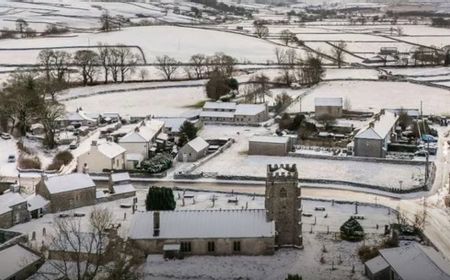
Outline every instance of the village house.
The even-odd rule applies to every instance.
[[[301,199],[301,192],[298,186],[298,173],[295,165],[268,165],[267,170],[265,205],[265,209],[207,210],[161,211],[140,212],[135,215],[131,224],[128,239],[133,245],[142,250],[147,254],[163,254],[167,257],[176,257],[186,255],[265,255],[274,253],[275,248],[287,246],[297,248],[302,248]]]
[[[248,155],[258,155],[279,156],[286,156],[292,151],[293,147],[293,142],[291,138],[286,136],[254,136],[249,139],[249,148]]]
[[[17,192],[12,191],[8,191],[0,195],[0,228],[9,228],[17,224],[25,222],[29,220],[30,216],[27,207],[27,201]]]
[[[417,243],[413,243],[409,245],[395,248],[383,249],[379,250],[380,255],[370,260],[365,263],[365,275],[371,280],[396,280],[400,279],[415,280],[421,280],[425,279],[430,280],[450,280],[450,263],[441,256],[436,250],[431,247],[421,245]]]
[[[78,158],[78,164],[77,168],[78,172],[89,173],[87,172],[100,173],[106,170],[124,170],[126,166],[126,150],[121,146],[111,141],[102,142],[100,143],[95,140],[91,142],[90,150],[82,154]]]
[[[233,102],[206,102],[203,107],[199,115],[200,119],[204,122],[235,123],[243,125],[255,125],[268,120],[269,117],[267,105],[265,104],[237,104]]]
[[[0,279],[5,280],[24,280],[34,274],[44,262],[44,258],[37,252],[23,245],[19,244],[14,244],[0,249]]]
[[[196,138],[190,141],[181,148],[178,153],[178,161],[183,162],[194,162],[207,155],[209,144],[205,140],[200,137],[196,137]]]
[[[48,212],[48,207],[50,202],[40,195],[38,194],[32,194],[26,198],[28,207],[28,211],[30,214],[31,218],[35,219],[38,218],[42,217],[44,214]]]
[[[368,127],[362,129],[355,135],[353,143],[353,152],[355,156],[382,158],[386,157],[388,145],[391,141],[396,138],[395,130],[398,119],[398,115],[381,109],[380,113],[376,114],[373,121],[369,123]]]
[[[319,97],[314,99],[315,105],[315,117],[318,119],[325,117],[329,117],[338,118],[342,116],[343,106],[343,98],[331,98]]]
[[[82,110],[78,110],[75,112],[67,112],[64,116],[60,117],[56,120],[57,126],[63,128],[71,125],[77,127],[85,126],[89,126],[89,127],[97,125],[97,120],[94,119],[89,117]]]
[[[109,180],[109,189],[110,193],[114,195],[116,199],[123,198],[132,197],[136,195],[136,191],[134,187],[131,183],[131,179],[128,172],[123,172],[121,173],[110,173]]]
[[[80,173],[72,173],[72,174],[48,177],[44,174],[36,187],[36,194],[40,195],[50,202],[49,212],[53,213],[96,204],[96,188],[95,184],[89,175]]]
[[[145,159],[149,158],[149,154],[150,150],[155,142],[158,134],[162,131],[165,123],[159,120],[153,119],[151,120],[144,120],[132,130],[128,132],[125,136],[121,137],[118,142],[123,148],[125,148],[128,154],[141,154]]]

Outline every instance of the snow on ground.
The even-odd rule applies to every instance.
[[[234,57],[240,61],[249,60],[253,62],[265,62],[268,60],[276,60],[274,51],[275,45],[256,38],[230,33],[208,30],[170,26],[143,26],[141,27],[129,27],[119,31],[104,33],[80,33],[70,37],[36,38],[20,40],[20,47],[30,47],[34,48],[45,47],[80,46],[94,46],[98,43],[136,45],[140,46],[143,50],[148,62],[154,61],[156,56],[167,55],[181,61],[187,62],[192,55],[200,53],[207,55],[211,55],[218,52],[223,52]],[[18,64],[35,63],[39,50],[22,51],[16,50],[9,50],[5,51],[0,51],[0,63]],[[17,40],[2,40],[1,48],[18,48]]]
[[[343,97],[351,101],[351,110],[367,110],[376,112],[383,108],[420,108],[420,102],[423,101],[423,110],[424,114],[450,114],[450,109],[447,104],[450,104],[450,91],[443,89],[435,88],[404,82],[346,81],[336,81],[334,82],[325,82],[311,90],[310,94],[302,98],[302,111],[314,111],[314,98],[319,97]],[[298,111],[298,104],[291,107],[293,111]]]
[[[137,116],[145,116],[149,115],[156,116],[178,116],[184,113],[195,110],[196,108],[188,108],[198,102],[207,99],[203,87],[189,87],[187,88],[172,88],[134,91],[132,90],[125,92],[113,93],[106,95],[96,95],[84,98],[79,98],[64,102],[65,106],[68,111],[74,111],[79,107],[88,112],[115,112],[126,115]]]
[[[403,188],[408,188],[419,185],[424,176],[424,167],[418,166],[394,164],[351,161],[344,161],[290,157],[262,156],[251,156],[247,155],[248,147],[248,139],[253,135],[269,135],[273,134],[268,128],[251,128],[228,126],[214,126],[206,125],[200,132],[200,136],[207,138],[211,135],[218,137],[232,137],[237,141],[231,147],[219,155],[198,168],[194,172],[206,172],[217,173],[222,175],[256,176],[265,177],[266,164],[275,164],[286,163],[290,164],[297,163],[300,178],[337,180],[399,188],[399,182],[401,179]]]
[[[325,72],[324,80],[335,79],[378,79],[378,71],[374,69],[358,69],[354,68],[350,69],[340,68],[342,69],[332,68],[327,68]]]
[[[169,261],[164,261],[161,255],[150,255],[144,267],[145,279],[277,279],[283,279],[287,273],[298,273],[309,279],[362,279],[363,266],[356,255],[357,249],[361,244],[335,240],[334,232],[338,232],[340,225],[355,213],[355,206],[351,204],[342,204],[309,200],[302,200],[304,213],[312,213],[313,217],[303,217],[304,250],[285,249],[277,251],[274,256],[242,256],[226,257],[196,256],[188,257],[183,260]],[[264,197],[249,195],[237,195],[209,192],[198,192],[186,191],[185,195],[194,195],[195,199],[185,199],[183,207],[182,191],[176,191],[177,209],[237,209],[245,208],[252,209],[262,209],[264,205]],[[386,207],[358,206],[358,214],[366,218],[360,222],[368,236],[367,243],[372,243],[380,238],[385,226],[396,218]],[[95,207],[100,208],[108,208],[113,212],[113,223],[120,223],[119,234],[126,238],[132,216],[131,209],[120,208],[121,204],[131,203],[132,198],[128,198],[64,212],[69,214],[78,213],[88,214]],[[32,241],[33,246],[40,246],[42,241],[47,239],[42,235],[42,229],[46,228],[47,236],[51,235],[54,222],[58,217],[54,214],[47,214],[42,218],[14,226],[11,230],[23,232],[31,236],[32,231],[36,231],[36,241]],[[138,202],[138,211],[145,211],[145,198],[147,191],[146,187],[138,186],[137,194]],[[88,230],[88,215],[78,218],[83,230]],[[238,198],[238,204],[227,203],[230,197]],[[337,270],[331,272],[331,264],[334,260]],[[313,209],[317,207],[323,207],[327,210],[318,212]],[[322,254],[325,260],[324,264],[319,263]],[[214,195],[216,199],[214,208],[211,199]],[[355,265],[355,274],[351,273],[351,266]],[[311,278],[318,275],[316,271],[320,271],[320,278]],[[321,252],[325,245],[327,253]]]
[[[17,149],[16,142],[14,139],[8,140],[4,140],[0,138],[0,176],[11,177],[15,177],[18,173],[16,167],[16,162],[10,163],[8,163],[8,156],[10,155],[14,155],[17,159],[19,154]]]

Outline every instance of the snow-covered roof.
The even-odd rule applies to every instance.
[[[380,250],[381,255],[392,268],[402,279],[415,280],[421,280],[425,279],[430,280],[450,280],[450,265],[438,252],[431,248],[423,246],[417,243],[413,243],[410,245],[396,248],[384,249]]]
[[[112,159],[126,152],[126,151],[123,147],[119,145],[114,142],[108,141],[107,141],[97,145],[98,151],[103,154],[107,157],[111,159]]]
[[[107,196],[104,191],[100,190],[97,190],[96,193],[96,199],[99,199],[107,197]]]
[[[113,188],[115,194],[119,194],[135,192],[136,191],[133,185],[131,184],[124,184],[122,185],[114,185]]]
[[[131,179],[128,172],[122,172],[120,173],[111,173],[111,181],[114,182],[130,181]]]
[[[265,104],[238,104],[236,108],[235,115],[242,115],[251,116],[256,115],[266,110],[266,108]]]
[[[233,112],[236,108],[236,103],[232,102],[205,102],[204,107],[203,105],[203,110],[233,110]]]
[[[2,206],[0,209],[0,214],[2,214],[8,212],[8,208],[27,201],[18,193],[12,192],[7,192],[2,195],[0,195],[0,205]]]
[[[249,139],[249,142],[255,142],[270,143],[285,144],[289,142],[289,137],[281,136],[254,136]]]
[[[71,191],[76,190],[94,187],[95,189],[95,184],[89,175],[81,173],[72,173],[72,174],[57,176],[48,177],[45,181],[45,185],[47,186],[48,191],[52,194]]]
[[[379,114],[379,120],[372,121],[374,127],[369,126],[361,130],[356,134],[355,138],[372,139],[385,139],[392,129],[397,121],[398,117],[396,114],[389,112],[384,112],[383,114]]]
[[[37,194],[33,194],[26,198],[28,205],[28,211],[33,211],[38,209],[43,208],[49,204],[49,201],[42,197],[41,195]]]
[[[146,143],[151,141],[160,131],[164,125],[164,121],[153,119],[149,121],[142,121],[139,125],[124,136],[119,140],[119,143],[141,143],[145,142]]]
[[[199,152],[205,149],[209,146],[208,142],[206,142],[203,138],[199,137],[196,137],[196,138],[188,142],[186,145],[190,146],[191,148],[197,152]]]
[[[154,212],[143,212],[135,214],[130,229],[129,238],[134,239],[151,239],[155,238],[159,239],[178,238],[239,238],[262,237],[273,237],[275,233],[274,221],[268,222],[266,219],[266,210],[262,209],[254,209],[250,210],[197,210],[175,211],[160,211],[160,231],[159,236],[153,237],[153,222]]]
[[[374,257],[376,258],[371,259],[365,263],[365,264],[372,274],[375,274],[389,267],[389,264],[380,256]]]
[[[315,105],[316,106],[320,106],[342,107],[343,105],[343,98],[337,98],[321,97],[317,97],[314,99]]]
[[[79,113],[77,112],[68,112],[62,117],[57,119],[59,120],[63,120],[73,122],[80,122],[86,119]]]
[[[180,132],[180,129],[184,122],[187,121],[187,118],[161,118],[163,119],[158,119],[164,122],[166,128],[169,128],[171,132],[176,133]]]
[[[229,118],[234,118],[234,112],[230,112],[216,111],[203,111],[201,112],[200,113],[200,117],[212,117]]]
[[[40,256],[28,249],[27,249],[20,245],[17,244],[0,251],[0,279],[8,279],[18,272],[30,265],[31,265],[40,260],[41,258]]]

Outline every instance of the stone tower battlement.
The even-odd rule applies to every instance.
[[[269,164],[267,167],[267,177],[270,178],[279,178],[294,179],[298,180],[298,173],[297,169],[296,164],[279,164],[281,165],[275,164]]]

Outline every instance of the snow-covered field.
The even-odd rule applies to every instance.
[[[104,33],[79,33],[74,36],[66,37],[20,39],[20,47],[17,40],[2,40],[1,44],[1,48],[12,48],[12,49],[29,47],[34,48],[46,48],[70,46],[95,46],[99,43],[112,45],[116,44],[135,45],[140,46],[143,50],[148,62],[154,61],[156,56],[167,55],[181,61],[187,62],[192,55],[199,54],[211,55],[218,52],[222,52],[232,56],[241,61],[248,60],[254,62],[265,62],[269,60],[275,61],[274,45],[270,43],[254,38],[242,35],[210,30],[171,26],[145,26],[141,27],[129,27],[119,31]],[[4,50],[0,52],[0,63],[17,64],[35,63],[39,50],[21,51]]]
[[[361,110],[378,111],[383,108],[420,108],[420,102],[422,101],[424,114],[450,114],[450,109],[448,105],[450,102],[450,91],[443,89],[435,88],[404,82],[347,81],[337,81],[333,82],[326,82],[322,83],[314,89],[306,96],[302,100],[302,111],[314,111],[314,98],[319,97],[340,97],[347,98],[351,103],[352,110]],[[291,107],[293,111],[298,111],[298,104],[293,104]]]
[[[207,125],[201,130],[200,135],[205,138],[209,138],[213,135],[225,138],[231,137],[237,140],[235,144],[218,156],[212,159],[205,164],[196,169],[195,172],[209,172],[224,175],[253,176],[265,177],[267,164],[279,164],[283,163],[293,164],[297,164],[300,178],[317,179],[323,179],[345,181],[389,187],[399,188],[399,181],[402,181],[402,188],[409,188],[419,185],[424,176],[424,166],[417,166],[368,162],[328,160],[293,157],[259,156],[251,156],[247,155],[248,147],[248,139],[253,135],[270,135],[274,133],[265,128],[253,128],[222,126],[215,126]]]

